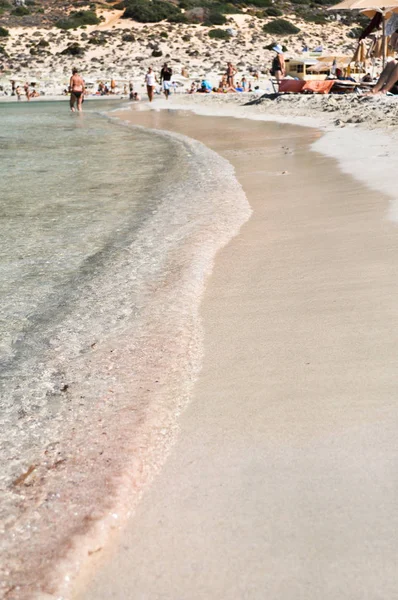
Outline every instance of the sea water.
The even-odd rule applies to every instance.
[[[201,362],[200,299],[217,250],[231,238],[251,213],[229,163],[202,145],[184,137],[131,126],[99,113],[98,104],[87,102],[84,114],[69,114],[65,103],[37,103],[16,105],[0,104],[0,208],[1,212],[0,269],[0,372],[1,417],[0,438],[1,595],[10,599],[44,597],[67,598],[69,581],[85,559],[104,542],[110,528],[131,510],[165,458],[178,430],[178,414],[189,399]]]

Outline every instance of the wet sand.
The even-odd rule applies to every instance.
[[[164,112],[123,112],[121,116],[143,126],[174,130],[200,140],[232,162],[254,212],[237,237],[219,253],[202,305],[205,345],[204,363],[192,402],[181,418],[179,439],[161,473],[145,495],[119,541],[91,558],[96,570],[78,582],[73,600],[126,599],[198,600],[203,599],[348,600],[398,598],[396,559],[398,441],[397,437],[396,350],[398,339],[397,270],[398,238],[396,225],[387,219],[391,201],[340,171],[335,161],[309,149],[319,135],[318,131],[283,125]]]

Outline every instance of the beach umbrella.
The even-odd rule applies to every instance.
[[[332,55],[326,56],[326,55],[318,58],[317,62],[313,65],[307,68],[308,71],[321,73],[322,72],[332,71],[336,69],[344,70],[349,66],[352,61],[352,57],[345,55]]]
[[[367,52],[364,40],[360,40],[360,41],[352,59],[352,62],[357,63],[364,63],[366,62]]]
[[[333,68],[344,69],[347,67],[347,63],[335,62],[334,61],[328,62],[327,62],[322,61],[318,62],[314,65],[307,67],[307,71],[312,72],[320,73],[329,71]]]
[[[386,54],[386,20],[390,18],[394,12],[398,12],[398,1],[394,2],[393,0],[343,0],[343,1],[327,9],[336,11],[343,10],[357,10],[363,13],[367,16],[371,18],[377,13],[380,13],[382,17],[382,44],[383,68],[385,64]]]
[[[342,55],[325,55],[319,57],[314,65],[310,66],[307,70],[314,72],[326,72],[337,68],[342,69],[346,69],[352,60],[352,56]]]
[[[343,0],[343,1],[330,7],[328,10],[369,10],[367,9],[378,11],[382,13],[390,11],[395,8],[397,8],[398,4],[392,0]]]
[[[349,64],[347,63],[351,62],[352,58],[351,56],[343,55],[322,55],[324,56],[320,56],[317,60],[321,62],[333,63],[333,61],[344,63]]]

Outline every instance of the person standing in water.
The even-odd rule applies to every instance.
[[[147,73],[145,77],[145,82],[146,84],[148,97],[150,102],[152,102],[154,93],[154,90],[156,82],[156,77],[151,66],[150,66]]]
[[[30,101],[31,96],[30,91],[29,84],[27,81],[24,86],[24,91],[28,102],[29,101]]]
[[[70,79],[69,90],[71,94],[70,99],[70,107],[72,112],[75,112],[75,103],[77,108],[80,113],[82,110],[82,104],[84,95],[85,87],[84,81],[80,75],[77,68],[72,68],[72,75]]]
[[[172,69],[167,65],[169,64],[165,63],[160,73],[160,82],[162,86],[166,98],[167,100],[170,94],[170,82],[172,75]]]

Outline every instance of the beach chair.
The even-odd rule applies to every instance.
[[[274,93],[277,94],[279,93],[279,85],[277,80],[275,77],[271,76],[269,80],[270,80],[273,90]]]

